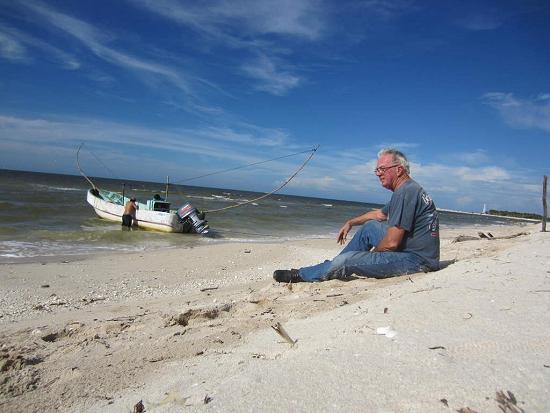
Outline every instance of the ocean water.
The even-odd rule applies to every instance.
[[[0,263],[72,255],[82,255],[111,251],[136,251],[180,247],[189,247],[211,243],[253,241],[261,242],[321,238],[333,238],[344,221],[381,205],[373,204],[275,194],[254,204],[206,215],[211,229],[209,236],[189,234],[173,234],[142,230],[122,232],[120,224],[100,219],[86,201],[86,195],[89,185],[81,176],[76,176],[0,170]],[[212,210],[257,198],[259,193],[205,187],[172,185],[168,197],[174,210],[188,201],[200,210]],[[142,203],[156,193],[164,194],[164,183],[155,183],[94,178],[96,185],[103,189],[122,192],[123,185],[126,195],[135,195]],[[508,225],[511,221],[505,218],[446,212],[440,212],[440,225],[455,227],[476,224],[484,225],[495,224]]]

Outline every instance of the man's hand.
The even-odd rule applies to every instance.
[[[339,231],[337,238],[337,243],[344,245],[347,239],[347,235],[351,229],[352,227],[350,223],[346,222],[341,228]]]

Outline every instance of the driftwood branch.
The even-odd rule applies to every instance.
[[[509,239],[525,235],[529,235],[528,234],[527,232],[520,232],[515,234],[504,236],[494,236],[490,233],[486,234],[482,232],[478,232],[478,237],[473,236],[461,235],[458,236],[452,241],[453,243],[467,241],[483,239],[491,240],[504,239]]]

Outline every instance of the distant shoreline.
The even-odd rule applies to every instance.
[[[525,221],[527,222],[538,223],[542,220],[528,218],[516,217],[511,216],[499,215],[484,213],[469,212],[449,209],[439,208],[438,207],[438,211],[444,212],[448,212],[452,213],[472,215],[478,216],[482,216],[495,217],[513,220]]]

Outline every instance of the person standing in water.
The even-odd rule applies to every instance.
[[[122,217],[122,226],[125,227],[130,228],[137,223],[136,220],[136,212],[138,208],[135,197],[132,197],[125,205],[124,213]]]

